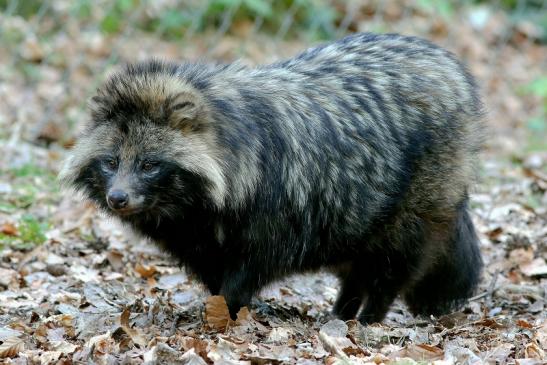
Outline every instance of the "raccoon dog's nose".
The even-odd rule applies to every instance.
[[[127,193],[122,190],[113,190],[108,193],[107,198],[108,205],[113,209],[121,209],[127,206],[129,199],[129,197]]]

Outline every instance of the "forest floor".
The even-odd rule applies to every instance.
[[[324,273],[294,276],[266,288],[236,322],[229,321],[223,302],[217,297],[209,297],[202,287],[153,245],[136,237],[86,203],[59,188],[55,177],[79,126],[86,117],[85,101],[101,76],[92,71],[105,63],[113,47],[119,47],[120,60],[129,60],[154,54],[158,57],[196,59],[211,44],[198,36],[185,47],[143,36],[128,37],[121,42],[101,35],[70,28],[68,34],[37,40],[25,19],[3,18],[5,28],[14,34],[24,34],[11,51],[0,55],[0,124],[0,362],[15,364],[141,364],[311,364],[420,363],[453,364],[547,364],[547,153],[545,63],[546,47],[529,38],[528,28],[516,29],[508,36],[499,31],[506,20],[493,13],[478,37],[466,27],[451,36],[451,44],[437,23],[427,35],[465,58],[481,84],[489,112],[487,145],[481,156],[480,180],[471,196],[473,218],[481,239],[481,248],[486,266],[479,291],[461,311],[438,318],[414,318],[398,300],[383,323],[363,326],[355,321],[343,322],[328,316],[339,287],[336,278]],[[294,53],[305,45],[300,42],[277,42],[274,46],[266,40],[249,41],[243,25],[237,34],[221,38],[208,57],[226,60],[241,56],[236,50],[245,43],[244,62],[264,63]]]

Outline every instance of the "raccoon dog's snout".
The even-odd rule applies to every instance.
[[[108,192],[107,197],[107,202],[109,207],[114,210],[122,209],[128,206],[129,200],[129,196],[125,191],[118,189],[113,189]]]

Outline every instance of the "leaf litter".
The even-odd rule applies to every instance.
[[[0,87],[0,120],[2,149],[0,195],[0,362],[10,364],[336,364],[510,364],[533,365],[547,363],[547,148],[528,150],[525,121],[540,114],[546,100],[522,93],[512,85],[527,85],[544,72],[545,46],[534,41],[535,30],[528,25],[514,26],[509,40],[492,63],[490,48],[502,39],[509,20],[499,14],[475,9],[469,15],[474,28],[455,22],[458,32],[449,47],[466,58],[483,86],[489,113],[490,137],[483,158],[480,183],[471,196],[474,220],[481,238],[486,267],[479,292],[460,311],[438,318],[412,317],[398,300],[383,323],[363,326],[354,320],[345,322],[332,318],[329,313],[339,288],[336,279],[324,273],[293,276],[266,288],[250,307],[241,310],[236,321],[231,320],[223,297],[209,296],[197,282],[154,246],[130,233],[86,203],[57,189],[55,178],[61,160],[74,137],[67,121],[85,119],[85,108],[81,108],[93,79],[93,71],[110,54],[114,39],[99,32],[84,34],[76,26],[68,36],[42,40],[31,31],[32,20],[3,15],[7,29],[20,29],[25,41],[13,46],[15,51],[0,54],[0,74],[8,81]],[[133,61],[138,49],[149,47],[158,56],[197,59],[203,52],[199,45],[208,35],[198,33],[186,48],[142,34],[121,44],[120,59]],[[407,20],[389,1],[384,16],[398,20],[398,31],[414,33],[418,19],[426,35],[442,44],[449,28],[446,20],[429,18],[415,10]],[[260,63],[290,55],[303,46],[301,41],[284,41],[273,48],[266,38],[259,41],[246,40],[245,62]],[[212,58],[228,60],[238,57],[234,47],[246,33],[224,36],[212,50]],[[28,76],[16,68],[18,54],[40,77],[35,88],[29,88]],[[53,98],[58,101],[45,124],[38,122]],[[49,59],[51,52],[62,49],[65,59]],[[356,19],[357,28],[366,26],[368,15]],[[84,55],[81,65],[73,64],[77,54]],[[73,71],[63,76],[64,66]],[[71,93],[63,93],[69,84]]]

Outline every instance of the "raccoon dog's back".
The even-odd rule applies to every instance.
[[[344,320],[358,316],[363,323],[382,320],[395,296],[401,293],[414,313],[438,314],[452,309],[471,295],[478,282],[482,264],[474,228],[467,210],[467,193],[473,177],[475,155],[480,145],[482,107],[475,83],[464,67],[449,52],[421,39],[396,35],[357,34],[308,50],[292,59],[251,69],[240,65],[186,64],[177,65],[154,61],[130,65],[110,78],[91,101],[92,119],[65,165],[61,179],[84,192],[100,206],[172,252],[213,292],[225,295],[232,315],[266,284],[290,273],[327,267],[335,271],[341,279],[341,290],[333,311]]]

